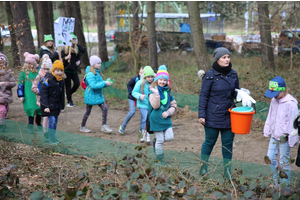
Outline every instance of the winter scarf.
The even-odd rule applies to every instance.
[[[214,69],[218,72],[224,75],[226,75],[231,71],[232,65],[233,64],[229,63],[229,66],[225,67],[221,67],[217,62],[216,60],[213,64],[213,69]]]
[[[170,102],[170,98],[169,89],[168,87],[161,87],[157,85],[157,86],[159,93],[161,102],[164,106],[169,107]]]

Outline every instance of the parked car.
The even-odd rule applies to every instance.
[[[115,36],[115,32],[118,30],[115,29],[111,29],[113,30],[108,30],[106,34],[106,41],[109,42],[114,42]]]
[[[3,38],[10,37],[10,31],[7,25],[6,27],[5,25],[4,30],[1,26],[0,29],[2,39]]]
[[[109,42],[115,42],[116,36],[116,32],[129,32],[129,30],[125,29],[118,29],[120,30],[114,29],[110,29],[112,30],[108,30],[106,34],[106,41]]]
[[[291,49],[293,53],[298,52],[300,52],[300,29],[284,29],[286,30],[282,30],[279,36],[278,49],[278,53],[281,54],[286,54],[291,52]]]

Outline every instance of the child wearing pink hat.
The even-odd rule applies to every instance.
[[[22,101],[24,110],[28,118],[28,124],[27,129],[29,133],[34,133],[34,116],[36,116],[36,123],[38,127],[36,128],[41,129],[41,112],[40,108],[36,103],[36,94],[31,91],[32,85],[32,83],[38,74],[38,69],[37,60],[39,59],[39,55],[37,54],[31,54],[25,51],[24,55],[25,59],[25,63],[22,70],[19,75],[17,94],[21,101]]]
[[[9,104],[13,103],[12,88],[16,86],[15,79],[12,73],[12,71],[7,67],[9,67],[9,63],[7,57],[2,53],[0,53],[0,125],[1,129],[4,128],[6,116],[9,110]]]

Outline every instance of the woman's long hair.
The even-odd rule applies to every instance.
[[[44,42],[44,46],[46,46],[50,51],[52,54],[55,50],[55,49],[54,45],[50,47],[47,46],[47,42],[48,41]]]
[[[72,44],[72,47],[68,46],[65,46],[65,54],[68,55],[69,53],[69,48],[71,48],[71,53],[73,53],[77,55],[78,54],[77,43],[76,44]]]

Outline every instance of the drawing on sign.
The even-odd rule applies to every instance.
[[[63,45],[71,46],[72,44],[72,37],[71,33],[73,33],[75,24],[75,18],[70,18],[60,17],[55,21],[54,26],[55,40],[55,44],[57,47],[60,46],[65,46]]]

